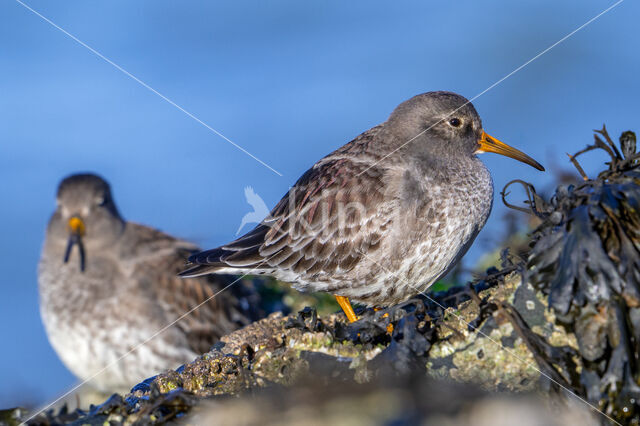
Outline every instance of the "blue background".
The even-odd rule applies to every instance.
[[[41,403],[62,393],[75,382],[50,347],[39,319],[36,268],[46,222],[54,207],[54,194],[59,179],[76,171],[97,171],[110,181],[120,210],[126,218],[155,226],[210,248],[233,238],[242,216],[250,210],[242,190],[249,184],[271,207],[303,172],[318,159],[384,119],[400,101],[429,90],[452,90],[471,98],[609,6],[613,1],[403,1],[230,1],[225,4],[202,1],[29,1],[31,6],[282,173],[276,175],[12,0],[0,2],[0,286],[0,408],[21,404]],[[605,123],[616,138],[624,129],[640,130],[638,110],[639,32],[640,3],[628,0],[475,101],[487,132],[527,152],[551,170],[568,167],[565,152],[574,152],[593,140],[591,130]],[[522,178],[544,188],[554,178],[507,158],[489,154],[482,157],[493,173],[497,191],[510,179]],[[493,215],[465,262],[471,264],[501,236],[501,219],[505,209],[496,201]],[[593,153],[583,161],[588,172],[596,172],[604,157]]]

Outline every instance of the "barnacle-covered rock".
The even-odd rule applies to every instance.
[[[277,313],[224,337],[210,352],[175,371],[163,373],[136,386],[123,399],[116,395],[106,403],[86,411],[77,410],[71,413],[50,411],[33,419],[29,424],[47,424],[62,422],[129,424],[164,423],[186,415],[206,400],[218,405],[220,398],[239,397],[244,400],[264,388],[279,389],[284,386],[297,389],[310,381],[328,387],[361,386],[369,392],[375,386],[404,377],[421,378],[425,386],[432,386],[432,380],[451,380],[478,385],[486,391],[531,391],[540,378],[540,371],[562,363],[561,356],[569,346],[577,347],[575,339],[553,323],[553,315],[545,306],[545,299],[530,286],[522,285],[518,266],[506,262],[501,272],[494,268],[476,284],[422,297],[382,311],[359,311],[360,321],[348,324],[343,314],[317,315],[315,310],[306,308],[295,315],[284,316]],[[537,352],[546,354],[549,366],[537,367]],[[529,326],[537,330],[526,335]],[[383,388],[376,388],[374,393],[381,393]]]
[[[20,424],[22,419],[26,414],[26,410],[19,408],[0,410],[0,425],[16,426]]]

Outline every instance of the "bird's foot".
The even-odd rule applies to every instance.
[[[393,323],[389,322],[386,327],[386,330],[389,335],[390,335],[393,333],[394,329]],[[387,312],[382,315],[381,318],[389,318],[389,313]]]
[[[394,327],[392,323],[390,321],[389,323],[386,327],[387,332],[390,336],[393,333]],[[375,307],[373,308],[374,312],[377,312],[383,309],[384,308],[377,307]],[[389,318],[389,313],[387,312],[388,313],[384,313],[380,318]]]

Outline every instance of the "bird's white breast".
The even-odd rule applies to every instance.
[[[82,380],[90,380],[91,386],[110,393],[115,390],[128,391],[130,386],[146,378],[194,358],[195,354],[186,347],[175,347],[163,344],[162,338],[149,339],[166,324],[158,324],[150,318],[144,318],[144,313],[136,311],[135,306],[127,307],[131,299],[127,285],[123,284],[127,280],[126,276],[105,276],[104,269],[96,266],[96,256],[88,259],[86,272],[80,272],[77,263],[70,261],[65,265],[60,259],[42,255],[39,267],[40,308],[43,322],[52,346],[67,368]],[[176,331],[168,329],[163,337]],[[109,288],[108,282],[116,285]],[[96,269],[103,272],[91,273]]]

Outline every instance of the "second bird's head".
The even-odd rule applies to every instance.
[[[543,166],[529,156],[489,135],[484,131],[480,117],[474,107],[466,98],[451,92],[429,92],[415,96],[399,105],[389,117],[388,124],[395,137],[398,151],[403,150],[418,155],[422,152],[426,152],[437,157],[470,156],[486,152],[492,152],[507,156],[530,165],[539,170],[544,171]]]
[[[61,260],[66,262],[76,261],[83,272],[86,266],[86,250],[97,250],[113,243],[123,231],[125,223],[119,214],[112,197],[109,185],[105,180],[95,174],[75,174],[64,179],[59,185],[56,199],[57,207],[49,222],[48,229],[48,244],[55,244],[65,249]],[[76,247],[78,252],[73,254]]]

